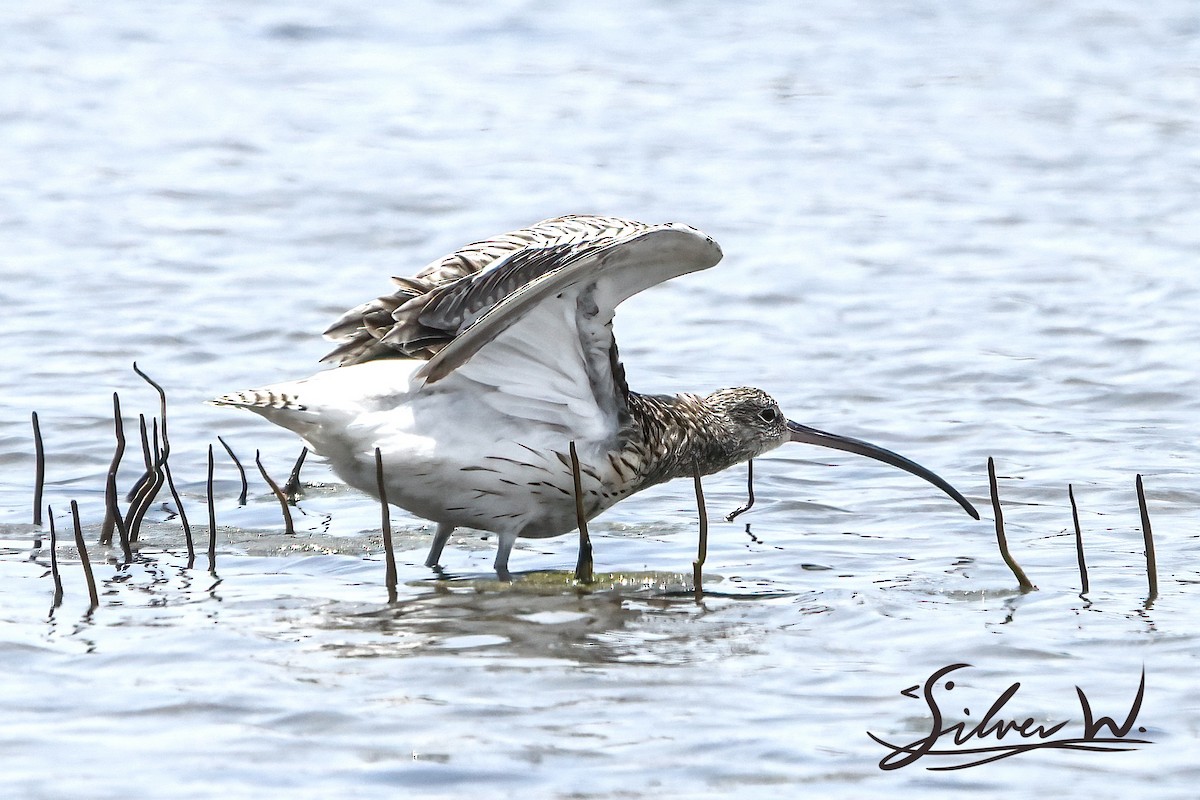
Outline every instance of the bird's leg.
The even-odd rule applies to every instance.
[[[432,542],[425,564],[428,567],[436,567],[439,563],[442,551],[446,543],[454,530],[454,526],[448,523],[439,523]]]
[[[510,580],[511,578],[507,567],[508,559],[518,535],[514,532],[506,531],[500,533],[497,554],[494,563],[494,568],[498,576],[502,580]]]

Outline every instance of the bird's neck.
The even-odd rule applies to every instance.
[[[725,469],[743,460],[738,454],[737,440],[724,416],[707,406],[702,398],[691,394],[670,395],[641,395],[631,391],[628,396],[629,408],[635,433],[630,439],[629,446],[641,460],[642,486],[649,486],[676,478],[692,476],[698,469],[701,475],[708,475]]]

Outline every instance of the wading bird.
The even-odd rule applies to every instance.
[[[931,471],[887,449],[788,421],[772,397],[757,388],[725,388],[708,395],[641,395],[628,388],[610,325],[617,306],[628,297],[677,276],[714,266],[723,256],[717,243],[693,227],[675,223],[652,225],[611,217],[567,215],[468,246],[430,265],[411,278],[393,278],[397,291],[352,309],[325,332],[339,346],[324,359],[339,366],[305,379],[222,396],[214,403],[247,408],[300,435],[350,485],[377,496],[374,449],[379,448],[386,467],[384,484],[388,501],[438,525],[426,563],[436,567],[448,538],[457,526],[496,532],[499,542],[494,568],[504,578],[515,539],[553,537],[575,530],[577,521],[569,443],[575,442],[588,520],[637,491],[676,478],[717,472],[790,442],[813,444],[867,456],[915,474],[940,488],[978,520],[978,513],[960,493]]]

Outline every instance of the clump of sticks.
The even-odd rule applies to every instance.
[[[135,560],[134,545],[138,542],[145,516],[164,487],[169,490],[184,533],[187,550],[187,569],[193,569],[196,555],[191,526],[170,467],[171,444],[167,424],[167,398],[164,388],[134,362],[133,371],[155,390],[159,398],[159,414],[148,419],[139,413],[139,437],[141,445],[143,471],[125,496],[126,510],[122,513],[118,488],[118,475],[126,450],[125,426],[119,393],[113,392],[113,422],[116,446],[106,477],[103,521],[100,526],[99,545],[111,546],[117,534],[122,556],[121,567],[126,567]],[[262,476],[280,503],[287,535],[295,532],[289,509],[300,489],[299,474],[307,452],[306,448],[294,466],[285,489],[281,489],[268,475],[257,451],[254,459]],[[35,462],[33,524],[39,527],[43,524],[43,501],[46,471],[45,450],[38,413],[32,412]],[[76,543],[87,584],[91,605],[89,613],[99,605],[95,577],[84,538],[77,501],[71,500],[71,509]],[[206,496],[208,515],[208,570],[215,574],[217,533],[213,492],[213,447],[208,445]],[[51,571],[55,584],[53,608],[57,608],[62,602],[62,585],[56,550],[57,532],[52,511],[47,505],[45,509],[50,529],[51,551]],[[217,437],[235,464],[242,482],[241,505],[246,503],[247,482],[243,465],[223,438]]]
[[[1014,559],[1009,549],[1004,529],[1004,521],[999,496],[994,460],[989,456],[988,469],[991,497],[994,513],[997,539],[1002,558],[1013,573],[1022,592],[1032,591],[1037,589]],[[1142,477],[1139,473],[1134,480],[1145,547],[1148,587],[1147,606],[1158,597],[1157,565],[1152,531],[1147,506]],[[1088,594],[1090,588],[1084,552],[1083,539],[1078,510],[1072,485],[1068,484],[1068,497],[1071,508],[1077,561],[1081,582],[1081,596]]]

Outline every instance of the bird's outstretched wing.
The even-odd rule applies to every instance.
[[[599,247],[649,230],[655,226],[615,217],[571,215],[545,220],[534,225],[470,244],[428,265],[412,277],[392,277],[397,290],[349,310],[324,333],[339,346],[322,359],[343,366],[381,358],[409,358],[428,359],[456,337],[463,327],[473,321],[471,315],[484,311],[537,274],[537,270],[555,266],[552,258],[528,258],[528,254],[512,263],[507,258],[524,251],[564,248],[560,252],[582,244]]]
[[[722,257],[715,242],[696,229],[681,224],[654,225],[611,241],[563,243],[516,251],[461,291],[445,292],[429,310],[449,327],[458,325],[458,334],[413,374],[431,390],[441,385],[469,381],[484,389],[476,394],[505,417],[530,419],[583,440],[605,440],[617,435],[627,422],[627,389],[610,325],[617,306],[626,298],[678,275],[711,267]]]
[[[426,269],[416,280],[428,281],[433,287],[396,305],[388,315],[390,328],[378,316],[392,302],[385,297],[359,308],[357,329],[349,315],[331,330],[349,337],[333,355],[348,363],[393,355],[429,359],[413,376],[430,393],[474,383],[471,394],[505,417],[529,419],[578,437],[598,439],[615,434],[625,418],[627,393],[610,326],[617,305],[630,296],[676,276],[714,266],[721,258],[720,246],[698,230],[682,224],[651,225],[606,217],[563,217],[497,239],[498,245],[477,244]],[[402,283],[400,294],[417,288]],[[467,262],[483,264],[469,272]]]
[[[612,341],[610,325],[616,306],[629,297],[673,277],[714,266],[722,256],[718,244],[699,231],[683,224],[653,225],[613,241],[588,241],[561,243],[517,251],[474,280],[471,285],[450,287],[431,304],[430,315],[447,327],[459,326],[455,337],[434,355],[420,372],[430,383],[449,374],[541,305],[552,311],[539,316],[562,318],[566,325],[559,338],[583,343],[585,351],[600,344],[605,358]],[[532,350],[547,343],[545,339],[524,338],[521,346]]]

